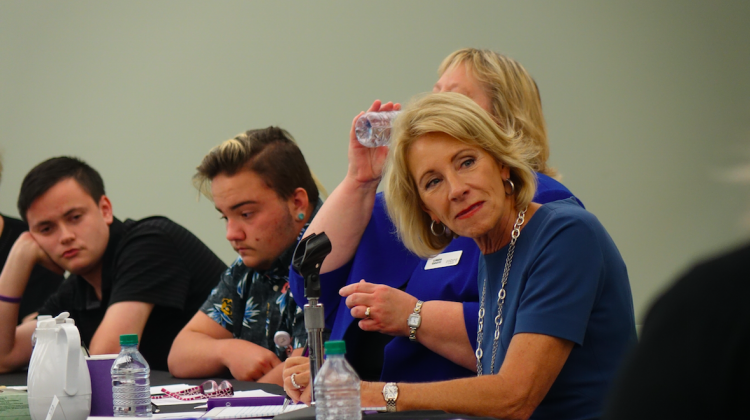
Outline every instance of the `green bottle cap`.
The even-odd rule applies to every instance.
[[[138,343],[138,335],[136,334],[122,334],[120,337],[120,344],[121,346],[126,345],[137,345]]]
[[[338,340],[328,341],[324,343],[325,351],[325,355],[333,355],[346,354],[346,346],[344,341]]]

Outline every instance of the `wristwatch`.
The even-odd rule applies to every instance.
[[[418,300],[415,306],[413,314],[410,314],[407,320],[407,324],[410,330],[409,335],[409,339],[414,342],[417,342],[416,335],[416,330],[420,327],[421,323],[421,316],[420,312],[424,301]]]
[[[396,401],[398,397],[398,387],[396,383],[390,382],[391,383],[386,383],[382,391],[383,396],[386,402],[386,412],[396,412]]]

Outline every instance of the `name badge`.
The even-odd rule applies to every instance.
[[[463,251],[461,250],[445,253],[440,254],[427,260],[425,267],[425,270],[429,270],[439,268],[454,266],[458,264]]]

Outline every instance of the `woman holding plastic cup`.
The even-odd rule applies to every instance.
[[[542,205],[532,201],[537,183],[524,151],[514,140],[516,131],[500,128],[485,111],[463,95],[439,92],[418,100],[404,111],[396,123],[385,178],[385,195],[389,213],[406,248],[423,257],[438,253],[452,240],[452,234],[442,233],[433,226],[444,226],[446,231],[474,240],[481,252],[478,283],[480,289],[479,332],[476,338],[477,351],[460,339],[454,339],[453,352],[475,361],[479,377],[431,383],[362,383],[362,406],[386,406],[395,410],[441,409],[449,412],[503,418],[595,418],[600,415],[603,395],[627,346],[635,340],[632,300],[626,269],[616,246],[598,220],[570,198]],[[354,291],[346,300],[355,316],[364,317],[372,302],[370,294]],[[360,285],[349,285],[341,293],[346,294]]]
[[[404,380],[420,382],[450,379],[475,375],[476,367],[473,359],[454,359],[451,349],[443,348],[446,321],[465,326],[458,334],[467,343],[476,335],[479,292],[476,282],[479,250],[470,238],[455,238],[442,254],[459,255],[458,259],[437,257],[429,262],[443,261],[426,269],[428,262],[407,251],[394,232],[395,228],[388,216],[382,193],[376,195],[388,147],[367,148],[357,141],[353,122],[349,143],[349,166],[347,175],[327,200],[312,223],[308,232],[325,232],[334,244],[333,251],[323,263],[321,280],[324,303],[332,339],[346,339],[347,357],[363,379],[393,381]],[[537,179],[536,202],[543,203],[571,197],[572,193],[555,179],[556,172],[548,166],[549,147],[539,92],[533,78],[517,61],[491,51],[466,48],[452,53],[441,63],[434,91],[454,91],[468,96],[486,110],[501,127],[513,127],[520,135],[514,140],[524,147]],[[358,283],[366,279],[368,289],[379,301],[370,307],[370,315],[356,323],[357,315],[346,308],[346,297],[338,294],[345,285]],[[304,304],[304,281],[293,271],[290,275],[290,286],[299,304]],[[421,324],[413,330],[407,327],[407,318],[416,318],[415,310],[419,300],[426,303],[420,310]],[[376,101],[368,111],[387,111],[398,109],[398,105]]]

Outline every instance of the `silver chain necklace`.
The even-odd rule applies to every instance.
[[[524,222],[526,212],[528,207],[518,212],[518,216],[512,231],[502,278],[501,288],[498,294],[498,313],[494,320],[495,324],[493,346],[490,372],[494,374],[494,369],[496,356],[500,334],[500,328],[503,321],[502,314],[506,294],[505,290],[517,240],[520,235],[520,229]],[[484,278],[482,294],[478,316],[477,347],[475,354],[477,361],[477,376],[482,376],[482,361],[483,353],[482,349],[483,335],[483,322],[485,314],[485,301],[487,285],[487,278]]]

